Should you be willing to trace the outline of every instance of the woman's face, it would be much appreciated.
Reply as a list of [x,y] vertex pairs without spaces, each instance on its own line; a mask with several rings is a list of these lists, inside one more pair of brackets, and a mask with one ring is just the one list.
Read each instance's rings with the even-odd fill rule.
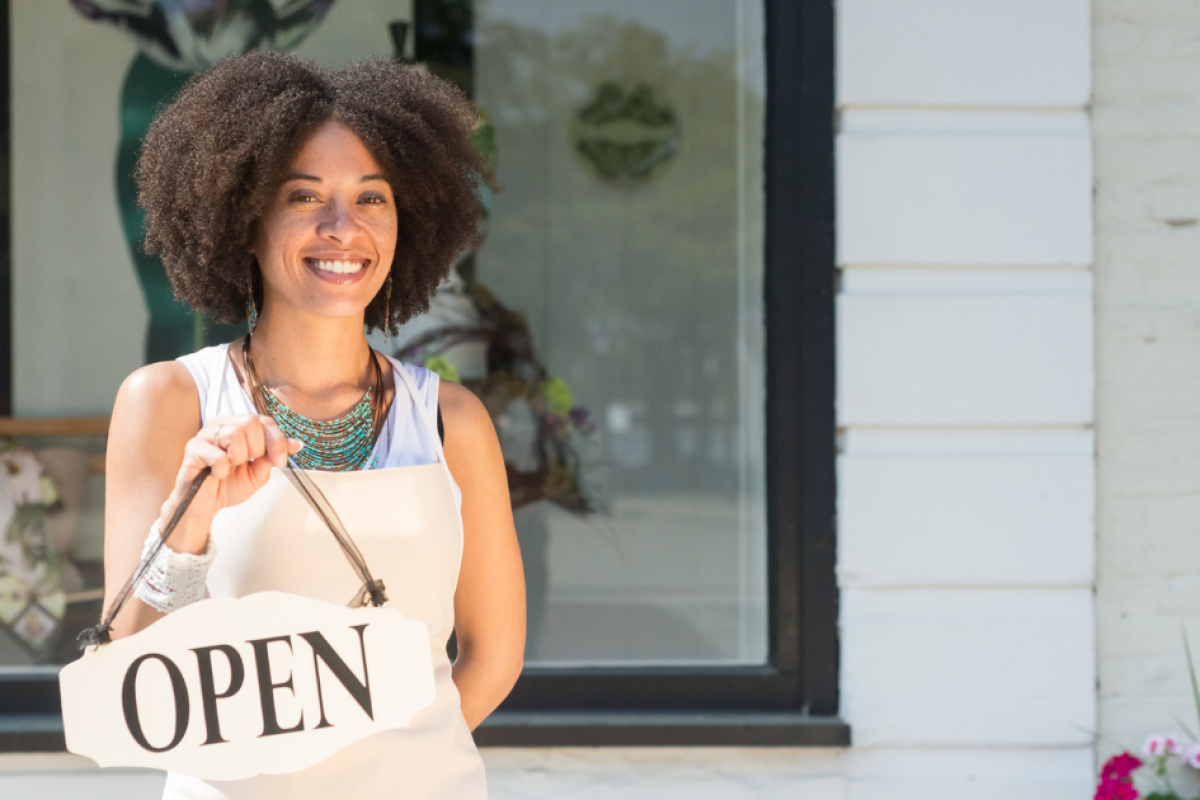
[[341,122],[329,121],[316,130],[303,146],[259,222],[252,247],[263,275],[267,314],[284,313],[289,309],[327,317],[352,317],[361,314],[380,289],[392,264],[397,235],[397,219],[393,192],[376,160],[357,136]]

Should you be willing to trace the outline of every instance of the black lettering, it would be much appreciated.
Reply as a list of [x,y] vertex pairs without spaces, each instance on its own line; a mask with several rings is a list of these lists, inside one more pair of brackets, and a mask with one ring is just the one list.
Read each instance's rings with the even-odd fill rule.
[[368,624],[363,624],[350,627],[358,633],[362,658],[363,680],[360,682],[345,662],[336,652],[321,633],[316,631],[298,634],[312,647],[314,655],[314,666],[321,718],[316,728],[332,727],[325,715],[319,663],[322,659],[337,679],[372,720],[373,715],[365,650],[364,631]]
[[[240,690],[244,682],[245,672],[243,662],[236,649],[229,645],[216,645],[208,647],[192,648],[197,657],[199,672],[201,696],[205,719],[207,735],[204,745],[228,742],[221,736],[217,708],[217,699],[231,697]],[[212,651],[219,651],[223,653],[230,667],[230,678],[229,685],[223,692],[218,694],[215,689],[212,656]]]
[[[186,732],[190,714],[190,707],[186,684],[178,667],[166,656],[155,653],[149,653],[139,657],[129,666],[124,680],[122,694],[122,704],[127,725],[135,741],[146,750],[157,753],[169,751],[180,743]],[[137,706],[136,685],[137,675],[141,665],[149,659],[157,659],[165,666],[172,685],[175,710],[175,731],[172,739],[165,747],[155,747],[150,744],[143,733]]]
[[303,711],[298,722],[293,728],[283,729],[278,722],[274,694],[275,689],[288,688],[295,694],[293,679],[290,672],[287,680],[280,683],[271,683],[268,645],[273,642],[286,642],[292,652],[291,636],[279,636],[248,641],[254,648],[256,667],[264,725],[264,729],[259,738],[267,736],[299,731],[303,730]]

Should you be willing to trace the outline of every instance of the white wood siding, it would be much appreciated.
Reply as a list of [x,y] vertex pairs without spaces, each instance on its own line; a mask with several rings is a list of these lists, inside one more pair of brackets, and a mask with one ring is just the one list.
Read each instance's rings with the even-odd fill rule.
[[1088,103],[1090,88],[1089,0],[839,0],[837,41],[838,95],[840,105],[928,105],[1030,107],[1081,107]]
[[994,293],[931,296],[907,294],[860,295],[843,292],[838,301],[838,387],[839,421],[841,425],[1085,425],[1091,423],[1093,411],[1092,334],[1092,301],[1089,293],[1076,296],[1048,295],[1006,295]]
[[850,110],[844,112],[838,144],[838,260],[840,264],[1005,265],[1089,265],[1092,259],[1090,135],[1085,112],[1032,114],[949,112],[906,113]]

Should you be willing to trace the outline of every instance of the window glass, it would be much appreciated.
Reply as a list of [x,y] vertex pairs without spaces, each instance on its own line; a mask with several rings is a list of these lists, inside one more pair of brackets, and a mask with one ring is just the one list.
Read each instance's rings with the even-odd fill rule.
[[[481,0],[475,4],[475,101],[494,127],[495,163],[504,191],[492,200],[486,240],[474,257],[474,277],[527,322],[533,348],[554,385],[593,427],[570,431],[582,494],[595,510],[581,514],[549,501],[530,503],[516,512],[530,597],[527,665],[762,663],[767,657],[763,393],[763,25],[761,4],[723,0]],[[541,441],[520,402],[496,417],[509,460],[533,459]],[[470,376],[490,367],[463,349],[457,366]]]

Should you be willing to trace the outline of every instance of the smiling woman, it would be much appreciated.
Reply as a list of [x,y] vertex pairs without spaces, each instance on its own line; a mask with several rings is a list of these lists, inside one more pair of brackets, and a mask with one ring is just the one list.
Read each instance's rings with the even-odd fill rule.
[[[483,768],[469,732],[502,701],[520,672],[524,642],[524,586],[500,446],[483,405],[468,391],[426,370],[375,353],[366,342],[367,328],[390,330],[424,309],[458,253],[476,238],[476,188],[492,180],[469,138],[475,115],[459,91],[412,66],[377,59],[330,72],[285,55],[257,53],[229,59],[191,81],[149,130],[136,175],[146,213],[146,246],[161,256],[178,298],[224,322],[246,315],[252,332],[240,344],[219,346],[138,370],[123,383],[114,408],[107,457],[105,568],[107,608],[143,559],[150,577],[112,622],[113,636],[131,635],[170,612],[208,598],[238,598],[264,590],[290,592],[342,605],[359,588],[331,536],[309,536],[303,523],[313,513],[280,472],[290,459],[305,469],[333,506],[389,595],[388,604],[427,627],[437,698],[406,726],[372,736],[303,771],[216,784],[172,773],[166,797],[340,797],[347,783],[376,796],[402,785],[411,798],[480,798],[486,795]],[[178,512],[182,514],[167,546],[155,556],[159,528]],[[204,469],[212,470],[189,504],[182,500]],[[451,665],[445,643],[456,630],[459,654]]]

